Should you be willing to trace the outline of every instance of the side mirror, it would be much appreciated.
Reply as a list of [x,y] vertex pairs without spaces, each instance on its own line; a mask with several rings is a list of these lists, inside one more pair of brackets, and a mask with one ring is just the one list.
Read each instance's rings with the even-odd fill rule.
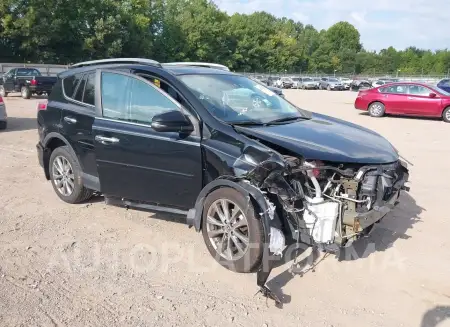
[[190,121],[178,110],[171,111],[156,115],[153,117],[151,125],[152,129],[159,132],[177,132],[182,133],[180,132],[186,133],[193,132],[194,128]]
[[435,93],[430,93],[429,96],[430,98],[434,98],[438,95]]

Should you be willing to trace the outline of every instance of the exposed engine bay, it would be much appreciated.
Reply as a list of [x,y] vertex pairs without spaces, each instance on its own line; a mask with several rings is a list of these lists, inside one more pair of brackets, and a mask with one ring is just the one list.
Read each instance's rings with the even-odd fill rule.
[[396,205],[400,190],[408,188],[404,185],[408,178],[408,172],[406,164],[400,161],[391,164],[366,166],[325,163],[320,161],[305,161],[296,157],[284,156],[285,167],[278,166],[279,162],[268,159],[247,174],[245,178],[262,190],[267,193],[267,198],[271,206],[281,205],[283,210],[276,211],[282,215],[294,239],[308,242],[303,236],[310,237],[309,242],[316,245],[325,250],[333,251],[370,232],[374,223],[378,222],[386,213]]

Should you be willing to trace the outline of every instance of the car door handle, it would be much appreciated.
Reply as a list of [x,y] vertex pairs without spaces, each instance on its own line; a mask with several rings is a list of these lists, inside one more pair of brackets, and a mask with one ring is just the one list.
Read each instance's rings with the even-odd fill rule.
[[77,120],[74,118],[66,116],[65,118],[64,116],[64,121],[66,121],[68,123],[73,124],[77,123]]
[[114,143],[119,143],[119,139],[114,137],[111,137],[111,138],[98,135],[96,137],[95,135],[95,140],[103,144]]

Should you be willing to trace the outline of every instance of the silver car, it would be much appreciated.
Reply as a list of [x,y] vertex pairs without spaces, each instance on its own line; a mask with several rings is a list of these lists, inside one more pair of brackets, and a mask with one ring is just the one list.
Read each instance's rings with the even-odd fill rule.
[[344,90],[344,86],[337,78],[331,77],[322,77],[319,85],[319,89],[326,89],[330,91],[333,90]]
[[305,89],[317,89],[318,87],[318,82],[313,80],[312,78],[308,77],[303,77],[302,79],[301,77],[300,88]]
[[7,119],[6,106],[4,102],[2,97],[0,97],[0,130],[6,129],[7,125]]

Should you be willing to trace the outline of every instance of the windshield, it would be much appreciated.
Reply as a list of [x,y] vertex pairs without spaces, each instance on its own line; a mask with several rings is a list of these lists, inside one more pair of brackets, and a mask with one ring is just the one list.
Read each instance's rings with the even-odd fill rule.
[[313,80],[310,78],[303,78],[303,81],[308,82]]
[[297,78],[292,78],[293,81],[299,81],[301,79]]
[[296,107],[263,85],[243,76],[223,74],[207,74],[203,75],[183,75],[178,78],[188,86],[203,104],[210,113],[219,119],[231,124],[237,124],[241,123],[250,124],[266,124],[275,120],[301,118],[310,118],[310,113]]
[[330,78],[329,81],[332,82],[338,82],[338,79],[334,78]]

